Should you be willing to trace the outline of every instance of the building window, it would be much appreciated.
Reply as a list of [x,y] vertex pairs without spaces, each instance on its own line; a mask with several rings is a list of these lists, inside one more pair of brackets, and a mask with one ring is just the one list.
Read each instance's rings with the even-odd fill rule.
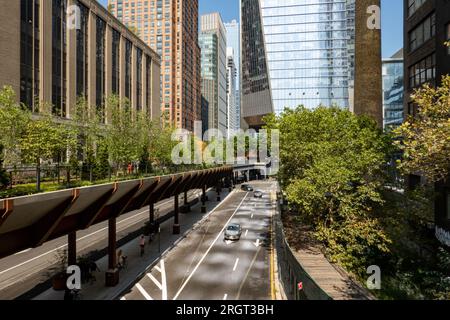
[[53,37],[52,60],[52,113],[57,116],[64,117],[66,116],[66,64],[67,59],[66,50],[67,45],[66,26],[66,9],[67,5],[66,0],[53,0],[52,13],[52,29]]
[[80,10],[80,24],[81,28],[77,30],[77,60],[76,83],[76,92],[77,96],[82,96],[86,97],[88,90],[88,36],[89,34],[88,29],[89,9],[83,5],[78,1],[78,6]]
[[448,48],[447,51],[448,55],[450,55],[450,22],[446,27],[446,36]]
[[436,18],[435,13],[433,13],[425,19],[425,20],[409,33],[409,46],[410,52],[414,51],[421,46],[430,39],[435,36],[436,28]]
[[428,0],[408,0],[408,17],[410,17]]
[[142,109],[142,59],[143,53],[141,49],[137,48],[136,49],[136,99],[137,99],[136,103],[136,107],[137,111],[141,111]]
[[447,211],[447,219],[450,219],[450,192],[447,192],[447,209],[446,207]]
[[105,44],[106,24],[103,20],[97,17],[96,24],[96,105],[99,111],[102,120],[104,120],[104,110],[105,88]]
[[40,0],[21,0],[21,7],[20,54],[20,101],[34,112],[35,102],[39,97],[39,35],[39,10]]
[[121,36],[119,32],[117,30],[113,29],[112,34],[112,90],[113,94],[118,95],[119,95],[120,81],[120,40]]
[[131,99],[132,85],[131,79],[132,63],[132,48],[133,46],[131,42],[127,39],[125,45],[125,97],[129,99],[131,103]]
[[151,83],[151,57],[147,55],[146,62],[146,82],[147,88],[146,92],[147,110],[147,114],[150,115],[151,113],[151,94],[152,90]]
[[434,53],[409,68],[409,88],[412,89],[417,87],[425,83],[430,83],[434,84],[436,75],[436,57]]

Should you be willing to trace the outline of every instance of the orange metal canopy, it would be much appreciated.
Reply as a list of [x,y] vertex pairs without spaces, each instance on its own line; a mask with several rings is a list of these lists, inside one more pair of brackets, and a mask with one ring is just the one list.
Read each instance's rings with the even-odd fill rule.
[[200,189],[204,186],[212,187],[221,179],[231,175],[234,170],[230,167],[217,168],[164,176],[99,185],[8,199],[0,200],[0,259],[29,248],[37,247],[48,241],[67,235],[72,232],[86,229],[93,225],[160,201],[189,190]]

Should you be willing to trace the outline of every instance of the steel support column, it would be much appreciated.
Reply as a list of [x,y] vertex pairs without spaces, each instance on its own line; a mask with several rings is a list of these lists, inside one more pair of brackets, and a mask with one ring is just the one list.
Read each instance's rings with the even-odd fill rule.
[[201,198],[202,202],[201,213],[206,213],[207,209],[206,211],[206,187],[207,186],[203,185],[202,190],[202,194]]
[[179,222],[179,195],[177,194],[175,194],[174,199],[174,219],[173,234],[180,234],[181,230]]
[[69,266],[78,264],[77,263],[77,258],[76,239],[76,232],[70,232],[68,235],[68,252],[67,250],[68,258],[68,264]]
[[155,219],[154,204],[153,202],[149,204],[149,217],[150,223],[154,223]]
[[106,279],[105,283],[107,287],[112,287],[116,286],[119,282],[119,272],[117,268],[117,256],[116,251],[117,247],[116,236],[116,217],[108,219],[108,269],[106,273]]

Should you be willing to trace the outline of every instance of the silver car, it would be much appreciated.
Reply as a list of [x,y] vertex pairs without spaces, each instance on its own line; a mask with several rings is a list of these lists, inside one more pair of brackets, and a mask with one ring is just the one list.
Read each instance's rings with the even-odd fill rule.
[[238,224],[229,224],[226,229],[224,233],[224,240],[229,240],[236,241],[240,240],[240,238],[242,234],[242,229],[240,225]]
[[259,190],[256,190],[254,193],[254,198],[263,198],[263,192]]

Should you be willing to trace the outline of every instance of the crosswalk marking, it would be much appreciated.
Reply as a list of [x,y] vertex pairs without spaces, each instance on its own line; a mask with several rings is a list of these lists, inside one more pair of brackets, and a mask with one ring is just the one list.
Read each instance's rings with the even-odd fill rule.
[[145,298],[147,300],[153,300],[153,299],[144,289],[138,282],[136,285],[136,287]]

